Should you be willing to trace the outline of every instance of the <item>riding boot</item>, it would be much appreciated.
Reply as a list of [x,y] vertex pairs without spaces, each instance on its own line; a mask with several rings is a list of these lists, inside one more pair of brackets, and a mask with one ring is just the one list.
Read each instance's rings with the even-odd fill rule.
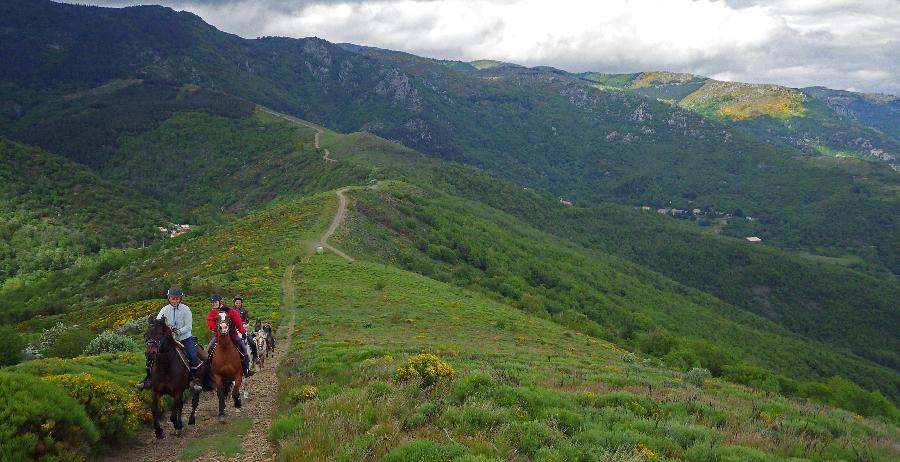
[[197,368],[193,366],[190,370],[190,386],[193,392],[202,392],[202,387],[199,383],[196,376],[197,372]]
[[151,366],[146,366],[146,375],[144,379],[135,385],[135,386],[138,391],[151,388],[150,374],[151,376]]
[[242,365],[244,373],[244,375],[248,377],[253,375],[254,373],[250,367],[249,364],[249,359],[246,355],[242,355]]

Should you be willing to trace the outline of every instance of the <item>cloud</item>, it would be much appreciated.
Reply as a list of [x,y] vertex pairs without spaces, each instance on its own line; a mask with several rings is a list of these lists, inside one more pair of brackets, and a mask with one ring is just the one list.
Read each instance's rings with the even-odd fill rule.
[[[218,28],[246,37],[273,35],[296,37],[317,36],[333,42],[348,42],[409,52],[418,55],[457,60],[496,59],[530,66],[549,65],[573,71],[634,72],[645,70],[669,70],[687,72],[740,81],[776,83],[797,87],[816,85],[900,94],[900,2],[893,0],[871,0],[864,2],[845,0],[604,0],[346,0],[161,0],[161,4],[194,12]],[[118,6],[139,2],[114,0],[91,3]]]

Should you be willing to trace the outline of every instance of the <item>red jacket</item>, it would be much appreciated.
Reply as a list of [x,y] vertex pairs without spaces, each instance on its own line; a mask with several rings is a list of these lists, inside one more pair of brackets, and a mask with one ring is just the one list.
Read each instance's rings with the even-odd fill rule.
[[[231,307],[228,307],[228,315],[231,319],[236,329],[242,334],[246,334],[246,331],[239,313]],[[207,325],[209,329],[218,335],[217,328],[217,320],[220,310],[216,309],[211,309],[207,316]],[[232,330],[232,336],[235,334]]]

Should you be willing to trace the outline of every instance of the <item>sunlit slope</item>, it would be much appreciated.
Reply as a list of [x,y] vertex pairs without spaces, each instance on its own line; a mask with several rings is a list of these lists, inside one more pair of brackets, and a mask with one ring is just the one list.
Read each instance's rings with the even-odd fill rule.
[[[897,429],[834,409],[811,407],[714,380],[686,383],[683,375],[655,367],[656,361],[631,355],[606,342],[521,312],[481,294],[391,267],[360,261],[350,264],[332,255],[313,256],[297,266],[298,317],[290,361],[282,367],[285,391],[282,413],[274,423],[269,437],[279,445],[279,460],[481,460],[714,460],[819,460],[851,458],[863,450],[872,461],[896,458]],[[419,376],[397,371],[419,353],[434,354]]]
[[478,203],[401,184],[381,183],[377,189],[351,192],[356,200],[344,238],[344,248],[358,257],[367,255],[377,261],[394,265],[441,280],[488,293],[535,315],[564,320],[570,310],[585,314],[596,324],[594,334],[618,343],[636,347],[659,331],[670,332],[678,341],[657,352],[679,367],[689,367],[694,361],[721,372],[726,365],[747,362],[762,365],[791,379],[824,380],[835,374],[849,377],[871,389],[878,389],[896,397],[900,376],[894,371],[822,343],[808,340],[768,320],[695,289],[683,285],[663,275],[599,251],[592,251],[539,231],[512,216]]
[[[188,300],[201,312],[205,310],[209,293],[220,292],[226,295],[242,294],[248,298],[248,304],[262,317],[277,316],[281,272],[294,256],[304,251],[304,240],[317,240],[319,235],[328,225],[337,204],[333,194],[325,193],[320,195],[274,203],[266,208],[223,226],[206,231],[201,230],[148,248],[108,254],[65,270],[52,273],[27,285],[0,289],[0,305],[12,308],[5,315],[6,319],[21,321],[25,330],[36,330],[60,320],[79,322],[89,318],[91,327],[95,329],[119,326],[126,321],[158,309],[162,295],[169,286],[181,286],[188,295]],[[61,306],[61,314],[34,317],[35,313],[46,313],[46,306]],[[195,316],[198,333],[205,335],[206,329],[201,317]]]

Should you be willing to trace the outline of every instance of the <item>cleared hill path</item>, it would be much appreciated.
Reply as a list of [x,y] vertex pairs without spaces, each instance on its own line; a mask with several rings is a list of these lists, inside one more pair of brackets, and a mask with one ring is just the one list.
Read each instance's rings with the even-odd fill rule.
[[[167,413],[161,421],[167,438],[157,441],[150,426],[140,432],[133,443],[102,455],[98,460],[106,461],[155,462],[163,460],[228,461],[249,461],[274,460],[276,451],[267,438],[277,406],[279,389],[277,371],[291,341],[296,318],[296,298],[293,280],[294,265],[287,265],[282,277],[282,322],[276,335],[277,339],[275,354],[266,361],[264,368],[244,380],[242,390],[248,393],[241,409],[235,409],[229,397],[227,401],[225,424],[218,423],[218,403],[214,392],[203,392],[196,413],[196,426],[187,425],[190,409],[188,397],[183,416],[185,426],[180,435],[174,435]],[[349,262],[354,262],[353,258],[327,243],[347,216],[347,200],[344,189],[337,190],[338,204],[330,225],[321,236],[318,243]],[[310,241],[298,243],[307,258],[313,251]],[[205,310],[196,310],[202,314]]]
[[[261,110],[272,115],[302,126],[315,130],[314,145],[317,150],[322,149],[320,146],[320,135],[322,132],[321,128],[297,118],[268,109],[269,108],[260,107]],[[337,162],[337,160],[330,157],[330,152],[326,147],[323,151],[323,155],[322,159],[327,162]]]

